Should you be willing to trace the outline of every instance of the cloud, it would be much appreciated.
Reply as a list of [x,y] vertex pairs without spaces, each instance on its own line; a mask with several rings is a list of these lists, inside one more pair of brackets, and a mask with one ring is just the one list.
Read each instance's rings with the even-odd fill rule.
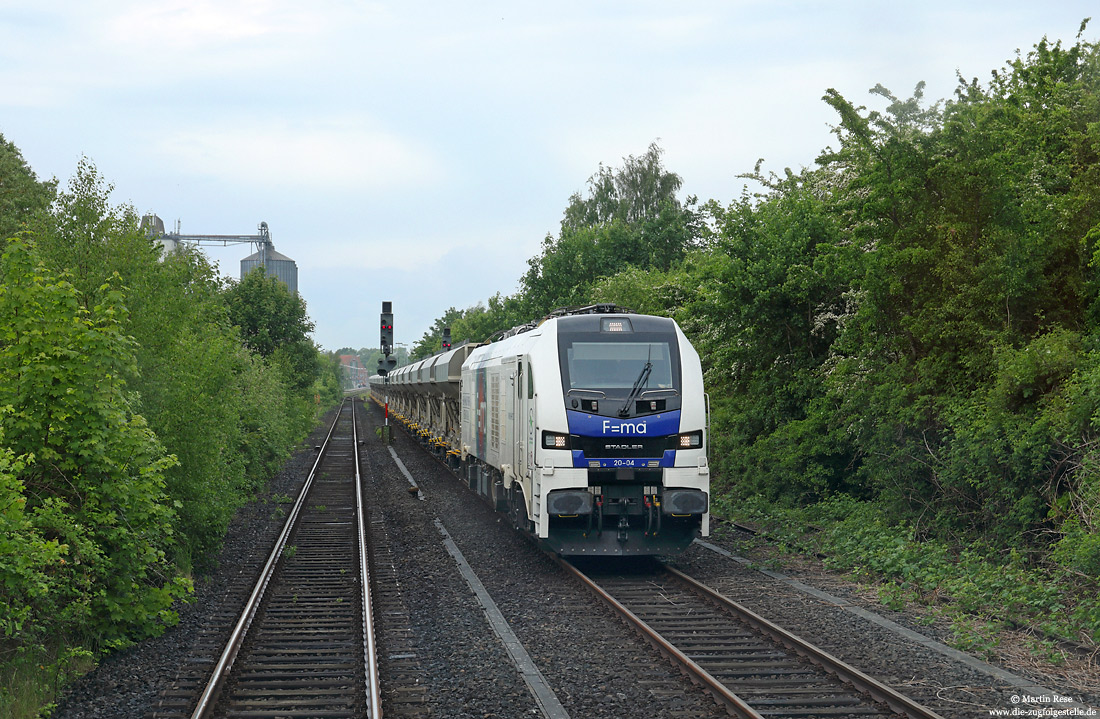
[[187,83],[234,86],[241,93],[268,85],[268,78],[278,78],[284,88],[302,68],[325,69],[335,40],[350,28],[368,27],[389,28],[388,11],[378,3],[325,0],[303,3],[292,0],[96,0],[74,3],[57,0],[41,0],[30,7],[7,11],[0,0],[0,81],[13,88],[2,104],[29,107],[54,107],[74,103],[100,104],[106,99],[117,101],[126,94],[146,99],[171,93],[169,101],[201,103],[202,98],[188,93]]
[[444,174],[441,164],[427,149],[394,133],[369,127],[365,121],[353,118],[345,120],[264,121],[232,123],[223,121],[203,127],[191,126],[168,134],[155,144],[155,152],[164,163],[196,175],[212,177],[227,183],[288,189],[296,188],[344,192],[348,190],[390,191],[413,185],[420,187],[435,184]]
[[[302,255],[294,258],[304,270],[323,271],[350,267],[374,271],[385,269],[406,272],[437,273],[441,276],[467,277],[509,270],[499,277],[506,288],[511,286],[526,268],[526,259],[537,252],[541,236],[530,227],[508,225],[477,230],[454,227],[448,230],[418,235],[393,233],[383,237],[357,235],[327,236],[323,243],[309,247],[308,252],[288,244],[277,244],[282,252]],[[478,293],[486,289],[478,284]]]
[[311,4],[288,3],[278,0],[238,0],[232,3],[221,0],[175,0],[170,2],[136,3],[111,19],[106,28],[108,42],[173,50],[200,51],[272,35],[314,35],[322,29],[320,14],[310,11]]
[[176,2],[177,3],[141,5],[113,19],[108,26],[110,40],[141,45],[154,45],[158,47],[195,50],[229,41],[238,41],[267,34],[276,28],[271,18],[255,11],[258,5],[267,3],[249,3],[249,7],[223,5],[211,2]]

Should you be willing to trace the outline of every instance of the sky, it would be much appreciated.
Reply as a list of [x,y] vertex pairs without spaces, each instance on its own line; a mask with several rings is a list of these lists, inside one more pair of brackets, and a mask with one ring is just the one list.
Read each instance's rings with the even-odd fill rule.
[[[982,81],[1045,37],[1071,45],[1096,2],[946,1],[621,0],[480,2],[323,0],[0,0],[0,133],[16,145],[39,178],[68,183],[85,157],[114,188],[111,202],[158,216],[185,234],[254,234],[267,221],[276,250],[295,260],[317,343],[326,350],[377,346],[381,301],[393,302],[396,343],[412,346],[448,307],[467,308],[498,293],[512,294],[547,234],[556,235],[571,194],[585,191],[589,176],[659,143],[665,168],[683,178],[681,195],[728,204],[738,198],[758,158],[765,172],[808,167],[830,142],[837,117],[821,98],[831,87],[856,104],[882,110],[884,102],[867,91],[879,83],[905,98],[923,81],[928,102],[951,98],[960,76]],[[235,277],[251,247],[203,248],[224,274]],[[1084,31],[1087,40],[1100,39],[1100,17]]]

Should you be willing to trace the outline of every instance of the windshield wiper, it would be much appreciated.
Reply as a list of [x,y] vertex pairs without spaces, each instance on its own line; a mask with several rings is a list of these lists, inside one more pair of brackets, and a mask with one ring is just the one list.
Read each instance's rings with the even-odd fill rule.
[[638,377],[634,383],[632,389],[623,406],[618,412],[618,416],[625,418],[630,415],[630,408],[631,404],[639,394],[641,390],[648,378],[652,370],[652,363],[647,360]]

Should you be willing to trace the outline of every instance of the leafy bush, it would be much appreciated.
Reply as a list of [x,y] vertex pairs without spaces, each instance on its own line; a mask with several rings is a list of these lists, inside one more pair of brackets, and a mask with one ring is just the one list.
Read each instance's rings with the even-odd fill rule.
[[1100,643],[1100,582],[1069,574],[1055,566],[1040,566],[1017,550],[1001,551],[980,543],[962,546],[937,539],[896,516],[881,504],[838,495],[815,505],[793,509],[777,507],[757,496],[739,504],[724,500],[714,507],[721,514],[761,525],[770,538],[798,552],[825,553],[827,565],[882,584],[879,595],[884,604],[896,609],[910,601],[941,606],[965,632],[960,629],[960,647],[978,641],[976,627],[985,627],[986,633],[1002,625],[1030,626],[1055,635]]
[[[8,494],[23,493],[21,512],[9,516],[36,549],[15,587],[12,605],[21,622],[6,625],[9,637],[18,628],[23,636],[91,632],[105,642],[155,632],[174,619],[170,604],[187,590],[187,583],[176,578],[164,555],[172,540],[171,528],[174,512],[165,496],[164,473],[176,460],[165,454],[141,417],[130,412],[123,379],[133,359],[132,342],[120,332],[125,316],[121,292],[107,288],[102,302],[89,311],[83,307],[73,285],[36,263],[28,247],[20,241],[10,241],[2,258],[0,301],[0,405],[12,408],[3,415],[3,433],[13,456],[34,457],[34,463],[21,465],[17,481],[7,483]],[[51,560],[50,582],[34,569],[44,559]]]
[[[230,315],[231,294],[201,253],[184,249],[167,255],[140,228],[132,207],[110,205],[110,188],[85,159],[66,189],[55,194],[53,183],[38,184],[0,136],[0,185],[12,188],[19,211],[0,220],[7,232],[28,229],[23,239],[4,240],[0,280],[0,679],[0,706],[28,706],[47,700],[69,673],[84,669],[100,653],[157,632],[177,620],[171,606],[190,592],[183,572],[209,567],[232,516],[307,432],[326,403],[340,396],[337,366],[322,372],[318,351],[305,334],[311,327],[300,299],[281,289],[281,299],[290,310],[292,336],[268,354],[250,352]],[[12,683],[29,684],[24,696],[11,695]]]
[[[19,634],[28,620],[35,621],[40,618],[32,615],[32,608],[57,591],[56,571],[66,563],[65,555],[68,549],[55,538],[47,540],[27,515],[25,485],[19,477],[29,463],[26,457],[15,457],[11,450],[3,446],[3,431],[0,427],[0,598],[0,633],[8,638]],[[4,415],[11,413],[11,407],[2,409]]]

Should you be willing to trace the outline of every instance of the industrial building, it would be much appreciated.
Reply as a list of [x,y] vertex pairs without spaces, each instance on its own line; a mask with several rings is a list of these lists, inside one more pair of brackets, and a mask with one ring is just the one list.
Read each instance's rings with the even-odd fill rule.
[[161,244],[166,253],[174,251],[181,243],[229,246],[229,244],[248,243],[256,246],[256,252],[240,261],[240,279],[258,267],[264,267],[266,275],[280,279],[292,293],[298,293],[298,269],[295,261],[285,255],[276,251],[270,237],[269,229],[266,222],[261,222],[258,227],[259,233],[255,235],[185,235],[179,233],[178,222],[176,232],[166,234],[163,221],[156,214],[149,214],[142,217],[141,226],[147,234]]

